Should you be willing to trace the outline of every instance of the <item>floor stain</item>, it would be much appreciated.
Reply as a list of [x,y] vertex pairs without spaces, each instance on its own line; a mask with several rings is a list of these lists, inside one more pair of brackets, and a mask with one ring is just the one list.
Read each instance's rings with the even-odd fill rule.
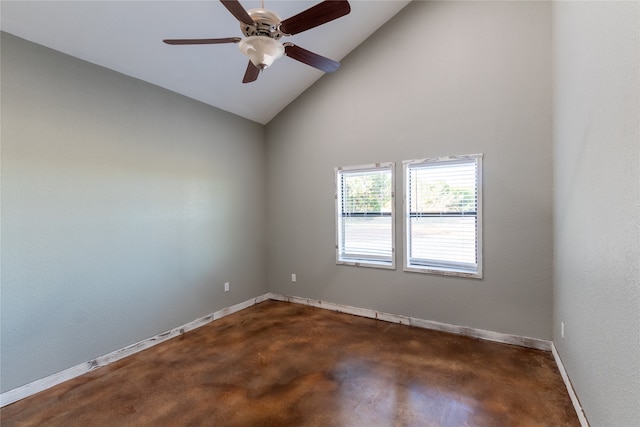
[[0,423],[3,427],[18,426],[244,426],[389,426],[580,426],[579,422],[552,356],[549,352],[486,341],[282,302],[266,301],[10,405],[0,409]]

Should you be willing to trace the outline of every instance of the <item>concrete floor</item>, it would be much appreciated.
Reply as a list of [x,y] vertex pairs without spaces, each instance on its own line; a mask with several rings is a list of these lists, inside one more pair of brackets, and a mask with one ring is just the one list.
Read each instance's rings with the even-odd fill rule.
[[580,426],[558,370],[550,353],[358,317],[290,303],[267,301],[219,320],[154,347],[10,405],[0,411],[1,426],[364,426]]

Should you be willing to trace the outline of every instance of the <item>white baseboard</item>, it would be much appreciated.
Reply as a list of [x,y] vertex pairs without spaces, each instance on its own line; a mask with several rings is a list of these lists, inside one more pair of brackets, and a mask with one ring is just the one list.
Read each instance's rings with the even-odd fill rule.
[[269,299],[269,293],[264,295],[227,307],[181,326],[141,341],[86,362],[77,365],[35,381],[0,394],[0,407],[3,407],[61,383],[99,368],[178,336],[214,321]]
[[[310,299],[273,293],[266,294],[220,310],[181,326],[75,366],[0,394],[0,407],[5,406],[71,379],[84,374],[158,344],[219,319],[269,299],[279,301],[283,301],[316,307],[338,312],[390,322],[446,332],[497,342],[549,351],[555,351],[552,342],[540,339],[507,334],[454,325],[345,305]],[[575,406],[577,400],[563,368],[560,369]],[[588,426],[578,402],[576,409],[579,415],[582,414],[583,426]],[[554,353],[557,363],[561,366],[560,358]]]
[[270,299],[307,305],[330,310],[379,320],[446,332],[502,343],[537,349],[547,351],[551,350],[551,341],[484,330],[415,318],[401,315],[387,313],[378,311],[322,301],[292,296],[270,293],[268,295]]
[[575,410],[579,420],[582,427],[589,427],[588,421],[577,396],[561,359],[553,342],[551,344],[551,351],[552,353],[570,397]]

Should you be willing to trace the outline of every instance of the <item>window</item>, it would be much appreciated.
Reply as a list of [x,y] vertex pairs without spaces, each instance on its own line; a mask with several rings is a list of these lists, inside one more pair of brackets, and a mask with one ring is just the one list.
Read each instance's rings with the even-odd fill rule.
[[474,155],[404,161],[404,201],[405,207],[404,234],[404,270],[409,271],[482,278],[481,188],[482,154]]
[[336,263],[341,264],[385,268],[395,268],[394,231],[394,163],[389,163],[371,165],[336,168]]

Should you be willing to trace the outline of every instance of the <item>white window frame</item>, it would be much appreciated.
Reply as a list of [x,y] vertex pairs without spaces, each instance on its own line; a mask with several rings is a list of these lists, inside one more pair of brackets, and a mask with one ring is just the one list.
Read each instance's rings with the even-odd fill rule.
[[[336,242],[335,246],[336,252],[336,264],[340,265],[344,265],[390,269],[396,269],[395,230],[395,163],[391,162],[379,163],[355,166],[339,167],[335,167],[335,196]],[[374,256],[368,256],[364,254],[345,254],[342,249],[343,215],[341,198],[342,192],[340,187],[341,183],[341,176],[343,172],[350,173],[362,173],[378,171],[388,169],[391,173],[391,211],[390,215],[391,223],[391,255],[390,259],[381,259]]]
[[[483,248],[482,237],[482,154],[469,155],[438,157],[403,161],[404,184],[403,191],[403,207],[404,213],[403,236],[403,243],[404,271],[482,279],[483,275],[482,248]],[[411,255],[411,246],[410,221],[411,215],[409,203],[409,169],[413,167],[424,167],[430,165],[476,162],[476,193],[477,197],[476,216],[476,259],[475,268],[468,266],[458,265],[454,262],[430,262],[426,259],[420,259],[418,263]]]

